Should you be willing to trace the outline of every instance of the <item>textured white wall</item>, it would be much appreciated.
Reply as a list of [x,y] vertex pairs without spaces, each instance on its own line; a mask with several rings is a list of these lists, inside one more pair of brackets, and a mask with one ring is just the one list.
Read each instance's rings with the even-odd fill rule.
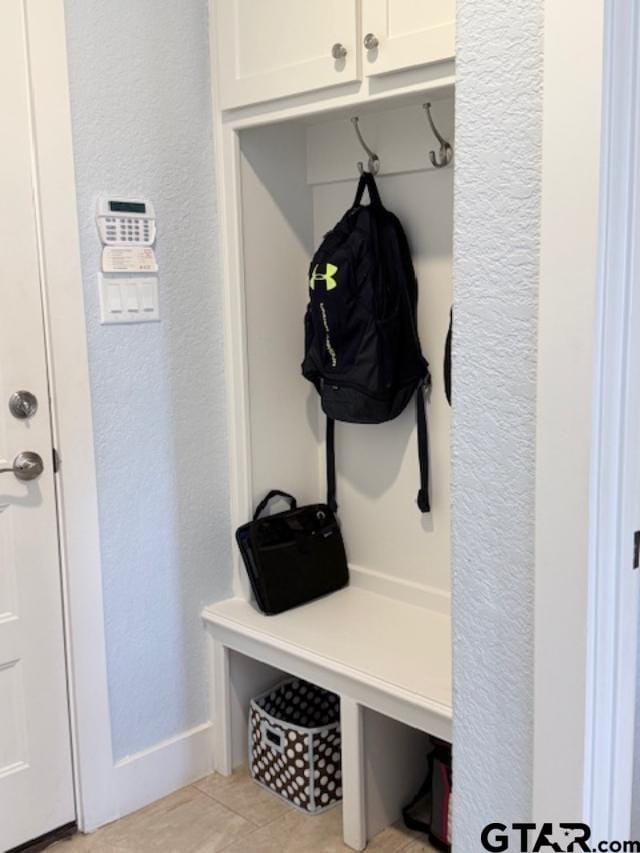
[[456,850],[466,853],[480,849],[480,828],[489,821],[526,819],[530,815],[532,782],[533,625],[535,388],[541,143],[542,0],[458,0],[454,273],[454,359],[453,498],[454,732],[456,804],[465,804],[453,815]]
[[[66,0],[74,139],[98,477],[109,682],[115,759],[139,751],[208,719],[203,634],[198,612],[204,603],[229,593],[229,533],[221,306],[216,257],[216,233],[206,0]],[[161,324],[100,327],[96,282],[100,247],[94,224],[95,196],[102,191],[149,197],[155,204],[158,224],[157,252],[160,266]]]

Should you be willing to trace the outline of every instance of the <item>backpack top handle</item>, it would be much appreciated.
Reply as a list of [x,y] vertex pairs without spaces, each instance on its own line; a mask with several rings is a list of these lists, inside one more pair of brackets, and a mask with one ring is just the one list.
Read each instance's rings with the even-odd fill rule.
[[368,192],[371,205],[375,207],[383,207],[374,176],[368,172],[363,172],[360,177],[356,193],[353,204],[353,208],[360,206],[366,188]]

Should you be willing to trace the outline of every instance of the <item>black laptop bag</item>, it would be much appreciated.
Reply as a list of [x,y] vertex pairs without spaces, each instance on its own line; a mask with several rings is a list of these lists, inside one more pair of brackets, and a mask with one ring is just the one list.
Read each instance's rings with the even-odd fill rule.
[[[344,587],[348,582],[348,567],[342,536],[334,512],[325,504],[315,504],[298,507],[296,499],[287,493],[274,489],[258,504],[252,521],[238,528],[236,537],[258,606],[265,614],[272,615],[292,608]],[[290,510],[262,517],[263,512],[273,497],[282,497],[290,503]]]

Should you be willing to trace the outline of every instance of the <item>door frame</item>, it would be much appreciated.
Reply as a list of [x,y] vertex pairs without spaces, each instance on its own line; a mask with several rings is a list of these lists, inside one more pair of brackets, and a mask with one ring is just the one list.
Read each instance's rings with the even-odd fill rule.
[[[626,410],[629,363],[629,304],[640,297],[637,254],[640,245],[633,232],[634,203],[637,208],[639,156],[633,149],[640,118],[640,77],[633,50],[640,44],[640,15],[632,0],[558,0],[545,6],[543,166],[537,423],[533,816],[536,821],[577,820],[590,824],[595,840],[629,840],[630,831],[635,700],[638,593],[638,574],[631,569],[633,548],[627,470],[639,470],[640,452],[630,439],[630,413]],[[557,347],[559,340],[571,343],[571,351]]]
[[640,245],[637,235],[640,194],[640,154],[638,147],[640,128],[640,11],[632,0],[609,0],[605,22],[603,122],[603,168],[601,188],[600,236],[601,240],[596,393],[592,526],[593,581],[590,588],[589,613],[587,752],[584,807],[592,825],[604,839],[630,838],[633,800],[634,737],[635,729],[640,572],[633,571],[634,531],[640,528],[637,491],[640,456],[636,438],[640,430],[639,396],[631,390],[640,375],[640,348],[633,341],[632,328],[637,325],[640,300]]
[[47,351],[53,443],[61,459],[56,484],[65,639],[77,820],[79,829],[87,832],[117,817],[113,775],[113,763],[106,657],[100,547],[91,399],[75,185],[64,7],[64,0],[23,0],[32,115],[32,155],[45,336]]

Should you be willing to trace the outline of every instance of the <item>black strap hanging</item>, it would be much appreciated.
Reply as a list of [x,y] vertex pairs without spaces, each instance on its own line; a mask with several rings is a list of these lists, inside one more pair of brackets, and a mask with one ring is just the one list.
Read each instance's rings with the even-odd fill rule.
[[453,320],[452,315],[452,310],[451,308],[450,317],[450,322],[445,344],[444,365],[444,375],[445,393],[449,404],[451,407],[451,390],[452,386],[451,371],[451,359],[452,337],[452,324]]
[[428,388],[428,382],[419,384],[416,395],[417,437],[420,477],[420,487],[417,498],[417,504],[422,513],[430,513],[429,480],[429,458],[428,433],[425,403],[425,394]]
[[336,497],[336,479],[335,456],[335,421],[331,418],[327,417],[326,432],[326,465],[327,487],[327,504],[334,514],[338,507]]

